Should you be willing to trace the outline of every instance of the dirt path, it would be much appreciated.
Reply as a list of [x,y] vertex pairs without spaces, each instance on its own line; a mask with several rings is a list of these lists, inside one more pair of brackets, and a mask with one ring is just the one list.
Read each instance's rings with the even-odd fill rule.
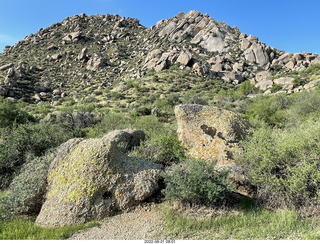
[[130,212],[120,214],[102,221],[98,227],[94,227],[88,230],[83,232],[76,233],[69,239],[74,240],[147,240],[164,239],[157,235],[161,228],[161,219],[159,211],[158,212],[154,205],[146,205],[148,206],[139,207],[134,210]]

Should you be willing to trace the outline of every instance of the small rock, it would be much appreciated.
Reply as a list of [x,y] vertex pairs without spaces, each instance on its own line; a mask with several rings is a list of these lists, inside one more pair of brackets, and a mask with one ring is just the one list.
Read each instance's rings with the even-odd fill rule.
[[187,66],[190,62],[192,58],[192,57],[191,53],[183,51],[179,54],[177,61],[179,63],[184,66]]
[[0,67],[0,71],[3,71],[8,69],[12,67],[14,65],[11,63],[4,65]]
[[257,73],[255,78],[257,82],[263,81],[264,80],[268,80],[269,76],[270,78],[270,73],[267,71],[262,71],[258,73]]
[[89,60],[87,64],[87,67],[86,67],[88,70],[95,71],[99,69],[100,68],[104,67],[106,64],[106,59],[103,57],[96,54],[92,56]]

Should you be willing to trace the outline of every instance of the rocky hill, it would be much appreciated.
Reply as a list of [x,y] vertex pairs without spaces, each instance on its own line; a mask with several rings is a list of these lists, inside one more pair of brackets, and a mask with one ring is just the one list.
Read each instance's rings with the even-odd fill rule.
[[[197,11],[181,13],[170,19],[162,20],[150,28],[143,27],[137,19],[121,17],[117,15],[100,15],[88,16],[84,14],[68,17],[60,23],[56,23],[47,28],[41,29],[36,34],[30,34],[13,46],[7,46],[0,55],[0,95],[12,99],[21,99],[29,103],[49,102],[54,105],[65,100],[76,102],[86,101],[98,103],[102,106],[136,108],[139,97],[149,98],[144,103],[152,102],[176,94],[178,99],[187,96],[192,90],[196,92],[213,90],[216,94],[219,90],[235,87],[247,80],[260,89],[260,93],[269,93],[280,90],[290,93],[314,87],[319,77],[301,80],[300,73],[312,64],[320,63],[320,56],[309,53],[287,53],[266,45],[257,38],[240,32],[238,28],[229,26]],[[274,85],[277,89],[271,90]]]

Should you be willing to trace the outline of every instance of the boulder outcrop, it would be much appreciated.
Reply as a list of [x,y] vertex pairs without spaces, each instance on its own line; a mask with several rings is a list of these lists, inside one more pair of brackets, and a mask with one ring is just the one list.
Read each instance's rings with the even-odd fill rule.
[[42,226],[63,226],[82,223],[90,220],[103,218],[110,215],[115,211],[123,210],[137,204],[152,195],[159,187],[158,181],[160,177],[161,166],[153,163],[134,158],[130,158],[124,151],[138,144],[144,137],[143,131],[139,130],[117,130],[111,132],[103,137],[96,139],[72,139],[61,145],[57,155],[50,165],[48,177],[48,189],[45,202],[36,220],[36,224]]
[[232,47],[231,43],[235,43],[236,35],[232,34],[237,30],[230,27],[222,22],[218,22],[209,17],[208,14],[203,15],[198,11],[191,11],[188,13],[181,13],[175,17],[167,20],[159,21],[155,28],[155,29],[160,37],[164,37],[171,41],[175,41],[179,43],[188,40],[192,43],[200,46],[210,52],[221,52],[226,51]]

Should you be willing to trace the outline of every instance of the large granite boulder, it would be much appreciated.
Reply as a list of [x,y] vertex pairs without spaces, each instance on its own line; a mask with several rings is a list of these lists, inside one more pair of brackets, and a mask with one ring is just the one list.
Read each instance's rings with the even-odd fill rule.
[[159,188],[158,181],[160,178],[161,166],[135,158],[130,158],[125,151],[130,148],[138,144],[140,140],[144,139],[144,133],[140,130],[119,130],[113,131],[101,138],[95,139],[72,139],[61,145],[58,154],[51,164],[49,169],[48,178],[48,188],[46,199],[36,220],[36,224],[43,226],[63,226],[82,223],[90,220],[103,218],[110,215],[116,211],[123,210],[135,205],[149,197]]
[[191,104],[182,105],[176,106],[175,111],[178,124],[178,129],[179,139],[186,148],[186,152],[188,156],[206,161],[211,161],[216,160],[217,163],[216,168],[228,169],[230,178],[235,187],[235,192],[244,195],[252,197],[255,191],[253,186],[251,185],[241,167],[233,163],[233,154],[240,149],[238,143],[246,136],[250,133],[250,128],[249,124],[236,114],[232,112],[214,107]]
[[187,150],[187,154],[191,157],[207,161],[217,160],[217,165],[226,165],[232,163],[233,156],[232,155],[234,151],[238,149],[238,142],[246,136],[249,132],[249,125],[238,115],[230,111],[220,109],[215,107],[192,104],[176,105],[175,114],[177,119],[179,139]]

